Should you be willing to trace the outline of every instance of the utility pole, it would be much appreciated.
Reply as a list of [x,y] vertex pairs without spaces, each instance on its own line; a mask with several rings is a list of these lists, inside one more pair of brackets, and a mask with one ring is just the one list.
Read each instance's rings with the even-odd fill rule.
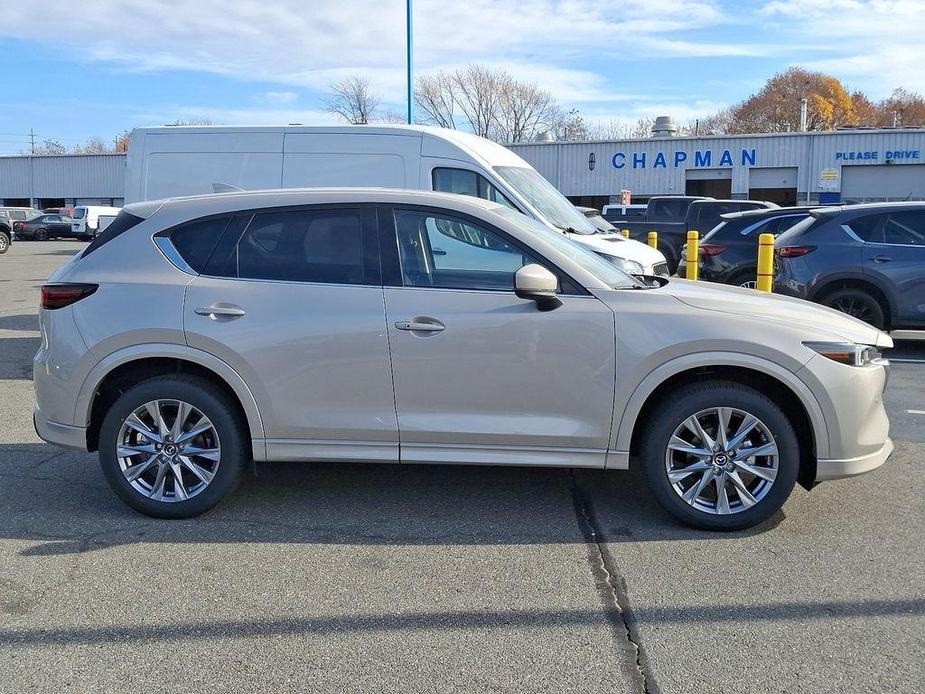
[[31,154],[34,156],[35,154],[35,136],[34,129],[30,127]]
[[413,46],[412,13],[412,0],[406,0],[406,20],[407,42],[407,124],[413,124]]

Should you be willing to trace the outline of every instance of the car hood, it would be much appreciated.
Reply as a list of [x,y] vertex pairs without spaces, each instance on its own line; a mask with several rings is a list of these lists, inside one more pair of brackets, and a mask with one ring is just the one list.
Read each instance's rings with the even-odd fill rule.
[[889,336],[868,324],[832,309],[799,299],[747,289],[717,284],[673,279],[662,290],[687,305],[701,309],[745,316],[792,326],[802,326],[810,330],[855,343],[891,347],[893,342]]
[[666,262],[664,255],[659,251],[635,240],[626,239],[621,234],[596,234],[592,235],[568,234],[570,239],[599,253],[615,256],[636,261],[649,268],[658,263]]

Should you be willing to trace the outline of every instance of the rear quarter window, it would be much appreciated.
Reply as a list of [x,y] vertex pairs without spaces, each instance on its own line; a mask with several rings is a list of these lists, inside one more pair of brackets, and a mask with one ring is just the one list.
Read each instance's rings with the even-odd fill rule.
[[202,273],[231,219],[232,215],[223,216],[197,220],[183,224],[156,235],[160,237],[167,237],[177,252],[192,270],[198,273]]
[[122,210],[116,217],[114,221],[102,232],[96,236],[92,242],[87,246],[81,254],[81,258],[87,256],[143,221],[143,219]]

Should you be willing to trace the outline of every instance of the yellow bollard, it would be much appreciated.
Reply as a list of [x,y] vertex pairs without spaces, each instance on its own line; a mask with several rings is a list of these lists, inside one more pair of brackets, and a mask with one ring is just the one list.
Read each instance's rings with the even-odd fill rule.
[[621,230],[621,233],[624,238],[630,238],[630,230],[625,228]]
[[758,258],[757,287],[758,291],[772,292],[773,282],[774,242],[775,236],[770,233],[762,233],[759,238]]
[[648,245],[653,248],[657,249],[658,245],[658,235],[656,231],[649,231],[648,234]]
[[687,232],[686,263],[686,279],[691,280],[698,280],[699,274],[699,233],[695,229]]

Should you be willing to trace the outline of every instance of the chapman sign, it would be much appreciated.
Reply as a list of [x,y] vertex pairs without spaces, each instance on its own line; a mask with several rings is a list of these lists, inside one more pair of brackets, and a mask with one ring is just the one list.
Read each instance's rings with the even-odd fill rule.
[[742,166],[755,166],[757,161],[757,149],[742,149],[738,152],[727,149],[714,153],[712,149],[702,150],[695,150],[691,159],[687,151],[677,150],[668,153],[659,151],[650,159],[646,152],[628,154],[624,152],[616,152],[612,157],[612,166],[617,169],[622,169],[629,166],[633,169],[660,168],[711,168],[732,167],[738,164]]

